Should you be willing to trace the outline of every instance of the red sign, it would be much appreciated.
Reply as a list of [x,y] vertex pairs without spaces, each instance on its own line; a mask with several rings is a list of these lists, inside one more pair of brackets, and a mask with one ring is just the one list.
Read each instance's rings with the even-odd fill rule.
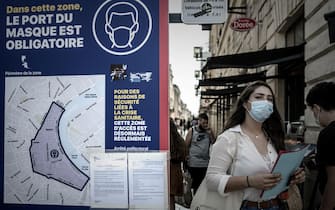
[[230,27],[232,30],[239,31],[246,31],[250,30],[255,27],[256,23],[257,22],[253,19],[249,18],[239,18],[235,19],[230,25]]

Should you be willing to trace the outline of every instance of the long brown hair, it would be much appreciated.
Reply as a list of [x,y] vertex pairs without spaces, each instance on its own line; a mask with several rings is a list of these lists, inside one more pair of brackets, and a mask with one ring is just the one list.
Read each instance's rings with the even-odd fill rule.
[[261,81],[257,81],[252,83],[244,89],[237,101],[235,105],[234,109],[230,117],[227,121],[225,125],[224,130],[231,128],[243,123],[245,119],[246,115],[246,111],[243,104],[249,100],[250,96],[258,87],[262,86],[266,87],[270,90],[273,97],[273,112],[267,120],[263,122],[262,127],[263,129],[269,137],[274,146],[277,151],[285,149],[284,140],[285,135],[283,125],[283,123],[277,108],[273,92],[270,86],[265,82]]

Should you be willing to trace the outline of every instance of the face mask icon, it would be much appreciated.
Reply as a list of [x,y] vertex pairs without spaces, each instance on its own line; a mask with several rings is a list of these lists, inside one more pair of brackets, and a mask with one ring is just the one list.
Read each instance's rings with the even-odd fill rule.
[[125,1],[121,0],[109,0],[102,3],[95,12],[92,22],[92,27],[93,37],[97,44],[101,48],[109,54],[121,56],[131,54],[137,51],[147,44],[152,33],[153,26],[152,21],[152,15],[147,5],[140,0],[129,0]]
[[105,16],[105,31],[108,35],[111,42],[112,43],[111,48],[128,48],[126,47],[132,48],[132,41],[134,40],[135,36],[139,29],[138,16],[138,12],[135,6],[127,2],[120,2],[112,5],[107,9]]

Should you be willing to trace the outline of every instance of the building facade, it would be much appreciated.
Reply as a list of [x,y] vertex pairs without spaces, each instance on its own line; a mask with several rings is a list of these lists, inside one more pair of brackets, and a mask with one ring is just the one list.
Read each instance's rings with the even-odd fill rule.
[[[311,87],[321,81],[335,81],[335,44],[330,42],[329,28],[324,15],[335,11],[335,0],[230,0],[229,5],[230,11],[225,23],[211,26],[209,42],[209,50],[212,56],[202,70],[202,79],[199,83],[201,97],[200,110],[210,114],[211,124],[217,134],[222,132],[225,120],[230,113],[233,105],[240,93],[247,84],[255,80],[266,80],[274,90],[279,110],[285,124],[305,126],[307,131],[300,134],[305,142],[315,144],[319,128],[315,123],[312,113],[305,105],[305,96]],[[249,18],[255,21],[255,26],[249,30],[243,31],[238,31],[230,26],[239,18]],[[236,13],[231,9],[237,7],[244,8]]]
[[175,84],[173,82],[173,72],[170,65],[169,72],[169,116],[173,119],[174,119],[179,129],[181,134],[184,134],[184,127],[185,123],[186,123],[192,119],[192,115],[191,111],[187,108],[187,106],[182,100],[180,95],[181,93],[179,87]]

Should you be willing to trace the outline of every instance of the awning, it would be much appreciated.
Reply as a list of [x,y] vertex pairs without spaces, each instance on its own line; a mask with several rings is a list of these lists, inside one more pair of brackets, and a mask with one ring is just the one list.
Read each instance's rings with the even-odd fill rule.
[[231,88],[228,88],[216,90],[210,89],[205,90],[207,91],[201,91],[201,96],[223,96],[232,95],[236,95],[241,92],[246,88],[244,87],[235,87]]
[[250,74],[245,74],[232,76],[216,78],[200,80],[199,82],[199,86],[230,86],[234,85],[247,83],[259,80],[265,81],[267,79],[266,75],[266,71],[261,71],[263,72],[259,72]]
[[304,59],[304,44],[292,47],[280,48],[269,50],[264,50],[237,54],[211,57],[207,58],[207,63],[202,69],[202,71],[206,71],[211,69],[226,68],[255,68],[267,65],[274,64],[278,64],[286,62],[300,59]]

